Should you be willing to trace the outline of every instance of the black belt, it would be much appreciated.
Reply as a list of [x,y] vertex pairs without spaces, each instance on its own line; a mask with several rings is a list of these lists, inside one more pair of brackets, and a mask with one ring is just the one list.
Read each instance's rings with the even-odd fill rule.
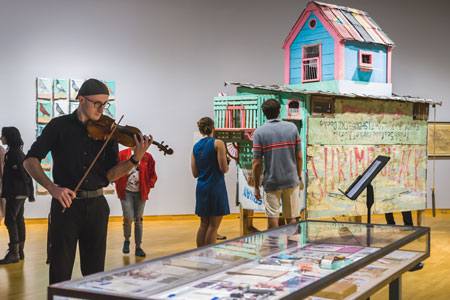
[[92,191],[78,190],[76,193],[76,198],[82,198],[80,199],[87,198],[95,198],[100,196],[103,195],[103,188],[100,188],[100,189]]

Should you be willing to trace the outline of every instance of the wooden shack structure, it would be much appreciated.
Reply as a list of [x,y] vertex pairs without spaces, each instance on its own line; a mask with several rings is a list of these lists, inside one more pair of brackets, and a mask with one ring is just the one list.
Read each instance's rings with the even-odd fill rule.
[[430,105],[441,105],[441,102],[417,97],[392,95],[391,72],[392,59],[391,55],[394,44],[368,14],[360,10],[318,2],[310,2],[295,24],[283,45],[285,61],[284,86],[229,82],[225,83],[237,86],[237,96],[220,96],[214,98],[216,136],[226,142],[229,154],[237,160],[239,168],[239,201],[244,209],[257,209],[263,205],[254,199],[251,186],[252,138],[254,130],[266,121],[260,105],[269,98],[277,99],[281,105],[281,119],[293,122],[298,127],[302,143],[305,178],[305,189],[302,195],[308,218],[320,218],[342,216],[360,216],[366,214],[365,194],[354,201],[349,200],[338,189],[345,190],[370,164],[377,155],[391,156],[390,161],[373,183],[375,192],[374,213],[381,213],[416,210],[420,211],[426,208],[427,190],[427,123]]

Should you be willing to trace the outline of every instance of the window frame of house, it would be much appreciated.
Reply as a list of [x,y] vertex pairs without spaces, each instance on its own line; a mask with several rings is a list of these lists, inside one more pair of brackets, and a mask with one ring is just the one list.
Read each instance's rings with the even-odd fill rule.
[[[300,100],[296,98],[291,98],[286,104],[286,114],[287,118],[292,119],[301,119],[301,107]],[[289,109],[289,104],[293,102],[299,103],[298,104],[298,115],[291,115]]]
[[[373,67],[373,52],[361,50],[359,50],[358,61],[358,66],[361,71],[372,71]],[[367,56],[366,55],[370,57],[370,63],[367,63],[363,62],[363,56]]]
[[[333,97],[325,96],[312,96],[311,99],[311,115],[314,116],[333,116],[335,111],[335,101]],[[331,110],[327,112],[321,111],[317,111],[316,108],[317,104],[329,104],[330,109]]]
[[[225,122],[225,128],[230,129],[238,129],[245,128],[246,121],[245,118],[245,109],[244,105],[230,105],[226,107]],[[233,110],[239,110],[240,112],[240,127],[233,127]]]
[[[317,20],[315,18],[311,18],[308,23],[310,29],[315,29],[317,25]],[[311,25],[312,21],[314,21],[314,26]]]
[[[321,43],[317,43],[313,44],[303,45],[302,50],[301,71],[302,76],[301,81],[302,83],[313,82],[318,82],[322,81],[322,68],[321,61],[322,63],[321,57],[322,59],[321,47]],[[304,71],[305,66],[304,62],[310,60],[316,60],[317,75],[316,78],[309,79],[305,79],[305,69]],[[309,47],[313,47],[318,45],[319,49],[319,53],[317,57],[307,58],[304,57],[306,52],[305,49]]]

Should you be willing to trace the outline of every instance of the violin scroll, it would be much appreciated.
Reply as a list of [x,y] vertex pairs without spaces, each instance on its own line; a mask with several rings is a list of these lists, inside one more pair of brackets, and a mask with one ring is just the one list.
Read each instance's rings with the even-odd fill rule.
[[163,141],[160,143],[153,141],[153,145],[154,144],[158,147],[159,151],[163,151],[164,153],[164,155],[172,155],[174,153],[173,149],[168,146],[169,145],[164,145],[164,141]]

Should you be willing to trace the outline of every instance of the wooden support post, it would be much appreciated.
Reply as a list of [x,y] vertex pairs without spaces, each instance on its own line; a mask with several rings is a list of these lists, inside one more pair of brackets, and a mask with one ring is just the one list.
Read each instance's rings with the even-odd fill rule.
[[416,221],[417,226],[422,226],[423,224],[425,214],[425,210],[417,210],[417,223]]
[[243,209],[242,205],[240,205],[240,232],[241,236],[247,235],[248,233],[248,227],[249,211],[251,210]]

